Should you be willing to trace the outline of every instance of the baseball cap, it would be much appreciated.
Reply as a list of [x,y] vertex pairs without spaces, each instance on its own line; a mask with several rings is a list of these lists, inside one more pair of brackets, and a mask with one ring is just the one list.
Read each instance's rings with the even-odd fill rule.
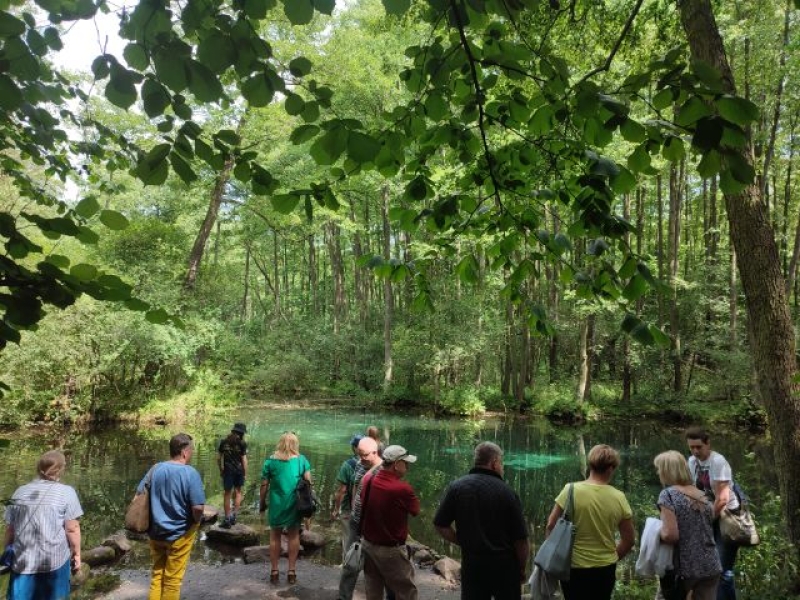
[[359,443],[365,436],[363,434],[357,433],[358,434],[354,434],[350,441],[351,448],[352,447],[356,447]]
[[413,463],[417,461],[417,457],[408,453],[408,452],[404,447],[397,445],[390,445],[384,449],[383,456],[383,461],[389,463],[401,460],[408,463]]

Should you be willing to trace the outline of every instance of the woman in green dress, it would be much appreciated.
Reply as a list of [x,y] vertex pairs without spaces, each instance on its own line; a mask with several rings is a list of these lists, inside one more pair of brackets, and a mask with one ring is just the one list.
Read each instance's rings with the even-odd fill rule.
[[270,560],[271,564],[270,583],[277,583],[279,579],[278,561],[280,557],[282,532],[286,532],[288,543],[288,559],[287,582],[293,585],[296,581],[296,563],[299,552],[299,538],[301,518],[295,506],[295,489],[301,477],[311,481],[310,472],[310,464],[306,457],[299,453],[299,440],[293,432],[284,432],[277,443],[275,452],[265,460],[262,470],[262,479],[260,491],[260,513],[267,509],[267,492],[269,492],[269,502],[268,523],[270,527]]

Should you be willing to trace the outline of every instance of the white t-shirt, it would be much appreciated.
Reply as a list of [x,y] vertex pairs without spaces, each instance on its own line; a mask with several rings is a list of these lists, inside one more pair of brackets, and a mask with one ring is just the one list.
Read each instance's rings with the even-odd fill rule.
[[701,461],[692,455],[688,459],[689,468],[693,475],[695,484],[698,488],[714,497],[715,482],[729,482],[731,489],[727,509],[734,510],[739,507],[739,502],[733,490],[733,483],[732,470],[727,460],[720,454],[712,450],[707,460]]

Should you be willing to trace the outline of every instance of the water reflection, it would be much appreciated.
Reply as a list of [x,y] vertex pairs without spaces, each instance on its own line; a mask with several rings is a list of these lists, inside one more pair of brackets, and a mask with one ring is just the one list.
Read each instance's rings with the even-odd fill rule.
[[[666,448],[686,451],[681,431],[646,422],[603,422],[579,428],[556,428],[544,420],[487,419],[475,421],[446,420],[389,413],[356,412],[326,407],[306,410],[249,409],[237,412],[225,419],[186,427],[197,443],[193,463],[201,472],[209,503],[221,506],[222,486],[216,463],[216,445],[236,420],[247,423],[250,462],[242,521],[260,528],[266,544],[266,531],[257,513],[257,488],[262,464],[282,432],[291,429],[299,435],[302,451],[311,461],[316,490],[324,506],[314,523],[332,538],[339,531],[329,518],[339,465],[349,456],[349,438],[356,432],[363,432],[368,425],[379,425],[386,443],[400,443],[419,458],[407,476],[422,501],[422,513],[411,522],[411,536],[453,556],[459,554],[437,536],[431,522],[440,496],[449,481],[469,471],[473,448],[480,440],[493,440],[505,449],[505,477],[522,499],[534,544],[543,540],[544,525],[556,494],[567,481],[581,479],[585,468],[584,452],[597,443],[608,443],[620,450],[623,460],[613,483],[627,494],[638,526],[649,515],[654,515],[659,486],[651,459]],[[168,459],[167,442],[174,428],[149,427],[139,430],[122,428],[90,433],[66,432],[58,438],[32,434],[10,441],[2,448],[5,466],[0,475],[0,498],[7,500],[17,486],[33,478],[35,461],[43,450],[58,446],[68,454],[68,466],[64,481],[76,488],[86,513],[82,521],[85,547],[91,547],[122,526],[124,510],[139,480],[153,462]],[[761,489],[777,489],[770,453],[762,439],[720,435],[713,436],[714,448],[724,454],[756,503]],[[193,559],[216,563],[233,560],[229,554],[199,543]],[[336,563],[340,558],[339,544],[332,543],[314,559]],[[126,559],[131,564],[143,564],[148,560],[145,546]]]

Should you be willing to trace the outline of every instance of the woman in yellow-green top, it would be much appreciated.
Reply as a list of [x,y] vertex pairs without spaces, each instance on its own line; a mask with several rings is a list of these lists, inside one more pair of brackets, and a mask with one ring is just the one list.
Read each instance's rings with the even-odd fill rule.
[[[576,527],[569,582],[561,582],[565,600],[610,600],[615,584],[616,563],[630,552],[634,542],[634,530],[631,508],[623,493],[609,484],[620,462],[619,453],[608,445],[596,445],[589,451],[588,458],[590,473],[586,481],[574,482],[572,514],[568,516]],[[567,484],[557,497],[547,525],[548,536],[565,509],[570,484]],[[620,539],[616,540],[617,531]]]

